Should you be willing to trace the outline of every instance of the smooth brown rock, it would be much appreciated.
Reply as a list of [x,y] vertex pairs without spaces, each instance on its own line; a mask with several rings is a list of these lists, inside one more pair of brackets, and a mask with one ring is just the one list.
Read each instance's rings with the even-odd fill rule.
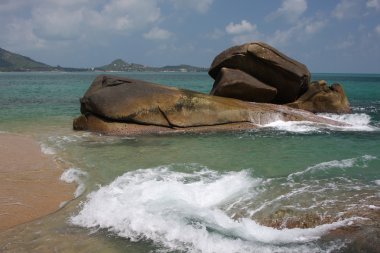
[[324,80],[320,80],[322,81],[312,82],[309,86],[308,91],[304,94],[296,101],[287,105],[293,108],[301,109],[309,111],[315,113],[350,113],[352,112],[347,96],[346,96],[342,86],[340,84],[336,83],[330,86]]
[[191,91],[174,88],[132,79],[108,76],[98,76],[89,89],[81,100],[81,110],[82,114],[90,113],[98,117],[112,121],[169,127],[188,127],[214,125],[236,122],[248,121],[249,115],[248,110],[242,110],[243,106],[241,101],[203,94]]
[[74,119],[73,126],[75,130],[85,130],[109,134],[126,135],[153,133],[200,132],[249,129],[254,128],[258,125],[264,125],[277,120],[306,120],[321,123],[337,125],[345,125],[341,123],[320,117],[308,112],[280,105],[261,103],[251,103],[229,98],[213,96],[191,91],[174,88],[132,79],[110,76],[98,76],[81,100],[81,109],[82,115]]
[[234,98],[246,101],[257,102],[269,103],[273,100],[277,93],[277,89],[267,85],[263,83],[257,79],[241,71],[236,69],[222,68],[219,73],[214,83],[213,88],[210,93],[210,95],[220,96],[225,97]]
[[310,81],[310,73],[305,65],[285,55],[274,48],[262,42],[254,42],[232,47],[224,51],[215,58],[211,65],[209,72],[211,77],[216,78],[223,67],[234,69],[238,69],[256,78],[262,82],[277,89],[277,94],[273,102],[276,103],[283,104],[293,102],[305,92]]

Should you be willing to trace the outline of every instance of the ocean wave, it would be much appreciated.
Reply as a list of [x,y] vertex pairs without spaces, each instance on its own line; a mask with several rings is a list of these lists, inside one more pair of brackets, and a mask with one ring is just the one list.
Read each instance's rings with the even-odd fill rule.
[[262,127],[269,128],[274,128],[278,130],[283,131],[299,133],[319,132],[323,130],[322,129],[320,125],[319,127],[316,123],[307,121],[286,121],[278,120],[262,126]]
[[50,143],[52,147],[53,146],[58,149],[64,149],[67,144],[78,142],[85,140],[91,136],[93,134],[86,132],[85,132],[81,134],[77,134],[58,136],[50,136],[48,139],[49,145]]
[[361,168],[367,167],[367,162],[377,159],[377,157],[370,155],[364,155],[360,157],[359,157],[341,160],[336,160],[325,162],[320,163],[309,167],[302,171],[296,172],[288,175],[287,179],[290,180],[294,180],[294,178],[302,176],[306,174],[309,174],[321,171],[321,170],[338,169],[350,168],[355,166],[359,166]]
[[336,126],[325,124],[318,123],[307,121],[286,121],[278,120],[262,126],[262,127],[267,128],[273,128],[282,131],[298,133],[326,132],[326,130],[339,131],[376,131],[380,130],[376,127],[371,125],[371,118],[369,115],[362,113],[357,113],[353,114],[341,114],[343,115],[335,114],[318,114],[319,116],[348,124],[347,126]]
[[343,114],[328,114],[324,113],[326,114],[317,114],[320,116],[348,124],[351,126],[345,127],[339,127],[343,129],[341,130],[356,131],[370,131],[379,130],[375,127],[370,125],[371,121],[371,119],[370,115],[363,113]]
[[97,144],[95,145],[102,144],[114,144],[122,142],[126,140],[132,140],[135,138],[129,137],[109,136],[105,136],[93,133],[87,132],[83,132],[85,133],[68,135],[56,136],[50,136],[48,139],[48,143],[56,149],[61,150],[65,150],[66,146],[73,143],[79,143],[84,142],[87,144]]
[[75,190],[74,197],[76,198],[83,194],[84,190],[85,192],[85,187],[84,178],[87,177],[87,173],[78,168],[70,168],[66,170],[65,170],[59,179],[67,183],[76,183],[77,185],[76,192]]
[[[128,238],[133,241],[150,240],[170,250],[193,252],[316,252],[324,251],[313,242],[331,230],[352,224],[357,218],[349,218],[305,229],[295,228],[281,230],[261,225],[252,219],[244,217],[235,220],[225,207],[230,207],[249,198],[254,201],[256,195],[260,193],[260,188],[270,181],[252,177],[249,171],[221,173],[207,169],[188,173],[172,171],[167,165],[155,168],[128,172],[114,180],[111,184],[102,187],[96,191],[89,194],[79,213],[69,218],[72,224],[88,228],[105,229],[122,237]],[[335,244],[330,247],[342,247]]]

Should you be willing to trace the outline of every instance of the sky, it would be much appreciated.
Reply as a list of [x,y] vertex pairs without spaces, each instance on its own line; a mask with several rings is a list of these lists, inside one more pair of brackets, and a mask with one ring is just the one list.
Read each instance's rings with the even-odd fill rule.
[[130,63],[137,63],[152,66],[187,64],[205,67],[209,67],[214,57],[227,48],[252,41],[263,41],[273,46],[289,56],[307,65],[311,72],[367,73],[380,73],[380,0],[232,0],[0,0],[0,48],[24,55],[53,66],[76,67],[95,67],[105,65],[118,58],[122,59]]

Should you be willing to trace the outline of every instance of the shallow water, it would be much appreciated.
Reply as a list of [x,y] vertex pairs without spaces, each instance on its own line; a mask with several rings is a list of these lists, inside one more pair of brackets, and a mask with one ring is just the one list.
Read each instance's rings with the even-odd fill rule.
[[[322,115],[350,123],[354,126],[341,128],[313,124],[308,122],[275,122],[248,132],[127,137],[129,138],[105,136],[71,130],[72,118],[79,114],[79,99],[95,77],[96,73],[0,73],[0,131],[24,133],[35,136],[41,142],[41,150],[64,162],[67,169],[61,180],[78,182],[77,199],[67,204],[59,211],[32,223],[22,225],[0,234],[0,252],[7,252],[85,252],[323,252],[353,252],[363,249],[368,252],[378,252],[380,232],[380,75],[315,74],[312,79],[324,79],[330,82],[342,82],[354,109],[353,115]],[[212,87],[212,80],[204,73],[117,73],[135,78],[206,92]]]

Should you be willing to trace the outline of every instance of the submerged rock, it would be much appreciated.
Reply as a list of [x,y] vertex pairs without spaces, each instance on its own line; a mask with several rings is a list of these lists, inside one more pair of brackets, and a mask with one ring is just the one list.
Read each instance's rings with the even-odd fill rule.
[[101,75],[96,78],[81,100],[81,111],[82,115],[74,120],[73,124],[74,130],[86,130],[119,135],[169,132],[188,132],[227,131],[253,128],[258,125],[263,125],[278,120],[291,120],[308,121],[336,125],[343,125],[345,124],[317,116],[311,113],[279,105],[259,103],[250,103],[234,99],[208,95],[192,91],[169,87],[143,81],[120,77]]
[[[310,81],[310,73],[305,65],[289,57],[270,46],[262,42],[253,42],[229,48],[218,55],[212,63],[208,74],[216,80],[223,67],[224,68],[237,69],[250,75],[267,85],[277,89],[277,93],[272,102],[279,104],[283,104],[293,102],[305,92]],[[244,97],[237,95],[233,97],[235,98],[244,100]]]
[[343,89],[342,85],[336,83],[330,86],[328,86],[327,82],[323,80],[319,81],[313,82],[309,85],[307,92],[302,95],[298,100],[292,103],[286,104],[293,108],[301,109],[309,111],[315,113],[352,113],[348,99]]

